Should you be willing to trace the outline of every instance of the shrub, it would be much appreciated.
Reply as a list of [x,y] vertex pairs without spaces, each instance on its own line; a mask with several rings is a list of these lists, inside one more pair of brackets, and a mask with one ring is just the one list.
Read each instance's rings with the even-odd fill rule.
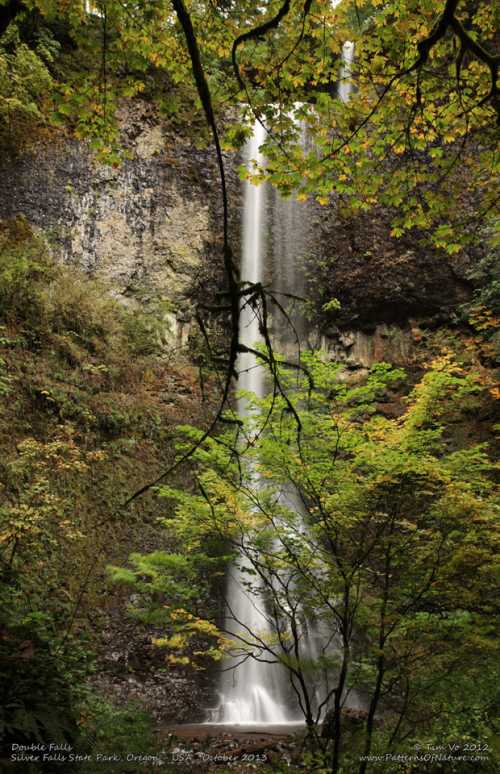
[[69,332],[73,334],[80,344],[91,350],[97,349],[101,340],[108,340],[120,332],[120,311],[117,302],[107,295],[104,287],[94,280],[80,276],[76,283],[73,271],[60,267],[53,281],[45,288],[42,295],[47,325],[51,331],[61,334]]
[[169,317],[172,311],[172,305],[170,301],[162,299],[147,305],[141,310],[123,310],[123,323],[128,345],[133,353],[142,356],[156,355],[161,353],[165,348],[168,338],[172,332]]
[[122,758],[122,763],[119,768],[120,772],[135,772],[141,767],[135,762],[125,762],[128,755],[150,755],[154,749],[152,722],[149,716],[138,706],[131,704],[119,709],[109,702],[94,694],[89,694],[81,710],[81,729],[80,748],[91,750],[93,760],[78,770],[90,774],[94,774],[96,769],[95,760],[97,755],[116,755]]
[[0,312],[3,318],[10,321],[22,320],[31,325],[40,325],[44,314],[44,305],[41,288],[54,277],[54,266],[48,255],[46,247],[41,238],[37,237],[24,219],[19,218],[14,220],[0,223]]

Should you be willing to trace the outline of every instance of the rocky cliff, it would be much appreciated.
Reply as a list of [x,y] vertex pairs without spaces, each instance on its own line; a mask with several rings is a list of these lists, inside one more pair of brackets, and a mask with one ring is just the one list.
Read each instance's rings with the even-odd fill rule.
[[[198,288],[221,280],[220,246],[221,216],[218,177],[212,148],[200,148],[188,137],[181,137],[157,120],[147,103],[135,102],[123,108],[120,113],[121,137],[125,152],[124,162],[115,168],[98,163],[85,143],[66,137],[37,145],[32,151],[14,159],[6,157],[0,162],[0,219],[9,219],[21,215],[43,232],[56,259],[68,265],[76,265],[88,274],[105,282],[114,295],[130,305],[164,300],[168,324],[184,344],[192,310],[190,299]],[[239,188],[236,173],[229,164],[233,200],[238,197]]]
[[[88,274],[105,281],[112,293],[130,306],[161,303],[166,325],[176,345],[185,345],[190,331],[195,298],[216,292],[223,283],[221,255],[221,209],[219,181],[212,147],[198,147],[187,131],[183,137],[158,120],[149,104],[136,100],[121,108],[120,123],[125,159],[117,168],[97,163],[86,144],[67,137],[38,145],[33,151],[15,159],[4,158],[0,163],[0,220],[21,215],[43,232],[55,257],[65,264],[79,266]],[[339,201],[328,207],[308,204],[307,238],[301,237],[302,291],[310,300],[309,344],[327,348],[351,370],[362,370],[379,358],[405,365],[411,364],[421,325],[433,327],[450,319],[458,305],[471,298],[470,268],[478,256],[463,254],[448,256],[429,249],[417,234],[397,239],[390,236],[390,213],[380,211],[346,216]],[[230,195],[232,245],[237,255],[241,217],[241,191],[237,174],[238,158],[226,156]],[[275,252],[276,234],[289,226],[281,221],[282,210],[270,194],[269,253]],[[281,235],[282,248],[297,242],[297,234]],[[341,307],[332,313],[322,309],[333,298],[338,298]],[[268,255],[270,284],[275,284],[273,257]]]

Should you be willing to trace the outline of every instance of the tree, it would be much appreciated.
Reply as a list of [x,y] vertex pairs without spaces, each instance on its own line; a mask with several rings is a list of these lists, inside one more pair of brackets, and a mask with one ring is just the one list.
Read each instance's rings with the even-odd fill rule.
[[[298,389],[292,397],[303,427],[300,436],[284,401],[275,395],[261,401],[248,396],[267,417],[265,428],[255,437],[255,415],[242,430],[250,442],[241,469],[235,450],[239,442],[233,433],[205,440],[196,453],[199,494],[191,494],[162,487],[159,494],[178,503],[163,523],[186,553],[205,568],[198,580],[199,590],[175,602],[192,616],[199,616],[200,606],[189,601],[207,593],[206,568],[208,544],[217,549],[210,560],[222,568],[229,552],[241,567],[247,590],[258,599],[264,594],[266,612],[274,635],[250,631],[243,620],[226,629],[219,623],[219,647],[240,658],[280,662],[288,671],[291,685],[312,734],[327,706],[333,712],[332,772],[340,769],[344,739],[343,708],[350,691],[358,691],[367,710],[360,772],[364,772],[373,747],[395,751],[406,738],[433,740],[445,718],[462,740],[487,734],[492,693],[482,679],[470,695],[461,694],[462,673],[474,674],[479,668],[471,659],[471,640],[483,674],[493,675],[491,630],[493,606],[489,597],[497,538],[494,530],[493,466],[484,444],[454,449],[453,422],[473,407],[484,385],[446,356],[436,360],[409,396],[407,409],[398,419],[386,419],[375,411],[375,403],[403,375],[382,364],[374,367],[366,384],[351,389],[336,379],[337,367],[311,355],[308,364],[317,385],[313,394]],[[315,655],[307,646],[307,622],[317,621],[324,643]],[[141,587],[141,568],[128,579],[147,592],[162,589],[161,570],[154,581]],[[384,732],[377,731],[378,713],[384,712]],[[170,606],[170,595],[157,597],[157,604]],[[185,429],[190,444],[200,432]],[[173,574],[167,583],[176,583],[176,595],[183,592]],[[430,719],[426,710],[430,702],[436,715]],[[168,575],[168,557],[161,561]],[[322,696],[315,700],[319,683]]]
[[78,487],[92,464],[103,458],[102,452],[83,452],[75,442],[73,429],[65,425],[47,444],[28,437],[18,444],[16,458],[3,460],[2,469],[2,503],[0,507],[0,679],[2,702],[0,729],[3,754],[8,754],[11,742],[30,742],[48,735],[59,741],[73,741],[78,735],[78,705],[82,700],[90,653],[83,647],[84,637],[73,632],[86,579],[70,572],[69,565],[84,558],[85,535],[83,525],[77,517]]

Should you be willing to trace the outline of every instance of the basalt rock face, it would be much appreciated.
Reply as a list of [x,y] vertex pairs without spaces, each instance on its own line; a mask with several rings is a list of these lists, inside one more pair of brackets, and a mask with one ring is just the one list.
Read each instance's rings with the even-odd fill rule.
[[369,212],[356,215],[343,216],[340,206],[328,210],[316,211],[315,226],[316,237],[310,261],[312,274],[315,266],[322,280],[320,293],[316,292],[316,299],[325,303],[335,296],[342,305],[335,319],[336,325],[352,326],[371,332],[379,323],[404,325],[411,319],[435,318],[437,322],[446,321],[453,309],[470,298],[472,287],[468,277],[472,266],[479,256],[460,252],[451,256],[430,246],[424,235],[413,230],[398,238],[391,235],[391,214],[379,208],[373,208]]
[[369,332],[354,328],[342,328],[329,325],[325,334],[317,330],[312,330],[308,340],[309,348],[320,348],[329,352],[331,359],[343,365],[343,377],[348,381],[359,381],[365,376],[371,366],[377,362],[385,362],[411,369],[419,364],[420,359],[419,346],[422,340],[422,331],[413,319],[404,324],[390,324],[382,323]]
[[[168,352],[162,364],[153,359],[151,369],[162,368],[164,391],[158,392],[158,403],[171,409],[171,419],[162,414],[143,449],[138,441],[139,458],[152,452],[154,431],[165,431],[163,454],[142,477],[137,486],[149,481],[168,466],[174,443],[164,427],[190,422],[202,427],[207,421],[203,412],[186,415],[197,388],[198,370],[193,381],[186,365],[181,374],[177,344],[186,344],[196,304],[201,295],[206,302],[223,285],[222,248],[222,212],[219,177],[212,146],[198,148],[187,132],[180,137],[158,119],[149,105],[138,102],[123,107],[120,117],[123,144],[130,155],[116,168],[98,163],[87,144],[66,136],[52,143],[40,142],[30,151],[16,158],[0,157],[0,220],[23,217],[46,239],[55,260],[103,281],[103,287],[130,307],[145,307],[159,300],[168,300],[166,328],[175,334],[173,358]],[[128,596],[106,586],[94,614],[104,623],[96,650],[95,689],[119,704],[137,700],[159,721],[203,719],[203,708],[209,704],[200,675],[168,668],[164,652],[152,646],[151,631],[128,618]],[[145,522],[136,533],[132,528],[118,546],[111,540],[106,556],[112,564],[125,565],[130,552],[148,553],[165,547],[160,526],[148,529],[148,518],[156,521],[153,508],[144,505]],[[128,417],[131,396],[103,390],[96,392],[96,417]],[[239,183],[233,161],[226,166],[232,206],[231,234],[234,244],[239,244]],[[113,427],[98,420],[105,444]],[[207,405],[197,393],[196,408]],[[210,402],[211,384],[208,380],[206,401]],[[189,473],[183,473],[190,485]]]
[[[70,138],[39,145],[32,152],[14,160],[5,158],[0,163],[0,219],[23,215],[29,222],[43,231],[57,260],[83,268],[88,274],[105,281],[115,295],[128,303],[145,303],[160,298],[168,300],[178,323],[189,321],[191,310],[190,298],[201,285],[207,294],[207,287],[222,282],[221,217],[220,187],[213,149],[208,147],[199,150],[189,138],[180,136],[161,123],[147,103],[133,102],[120,110],[121,139],[130,157],[115,168],[97,162],[85,143]],[[233,165],[229,164],[229,184],[233,201],[239,198],[239,185]]]
[[[431,330],[454,321],[457,309],[471,298],[474,289],[470,279],[471,269],[482,256],[462,251],[452,256],[432,248],[422,234],[412,232],[397,238],[391,235],[391,213],[375,207],[367,213],[344,215],[338,202],[327,208],[311,205],[312,239],[306,256],[307,296],[312,300],[313,322],[309,339],[311,346],[321,346],[330,351],[332,357],[344,363],[347,371],[358,371],[358,377],[373,363],[381,360],[412,368],[421,348],[422,330]],[[339,301],[328,310],[328,305],[333,298]]]

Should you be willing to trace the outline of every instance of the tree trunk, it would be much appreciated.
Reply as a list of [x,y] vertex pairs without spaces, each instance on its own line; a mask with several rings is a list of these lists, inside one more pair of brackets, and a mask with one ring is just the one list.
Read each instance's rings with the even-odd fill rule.
[[341,714],[342,706],[342,697],[344,690],[347,675],[349,660],[349,644],[347,636],[344,632],[343,639],[342,662],[337,687],[334,694],[333,731],[332,774],[337,774],[340,764],[342,736],[342,718]]
[[366,730],[366,735],[364,753],[365,760],[361,761],[359,772],[359,774],[365,774],[367,769],[368,761],[365,759],[370,755],[372,740],[375,714],[377,709],[381,691],[382,683],[385,671],[385,658],[383,654],[379,658],[377,664],[377,678],[373,695],[371,700],[367,719]]

